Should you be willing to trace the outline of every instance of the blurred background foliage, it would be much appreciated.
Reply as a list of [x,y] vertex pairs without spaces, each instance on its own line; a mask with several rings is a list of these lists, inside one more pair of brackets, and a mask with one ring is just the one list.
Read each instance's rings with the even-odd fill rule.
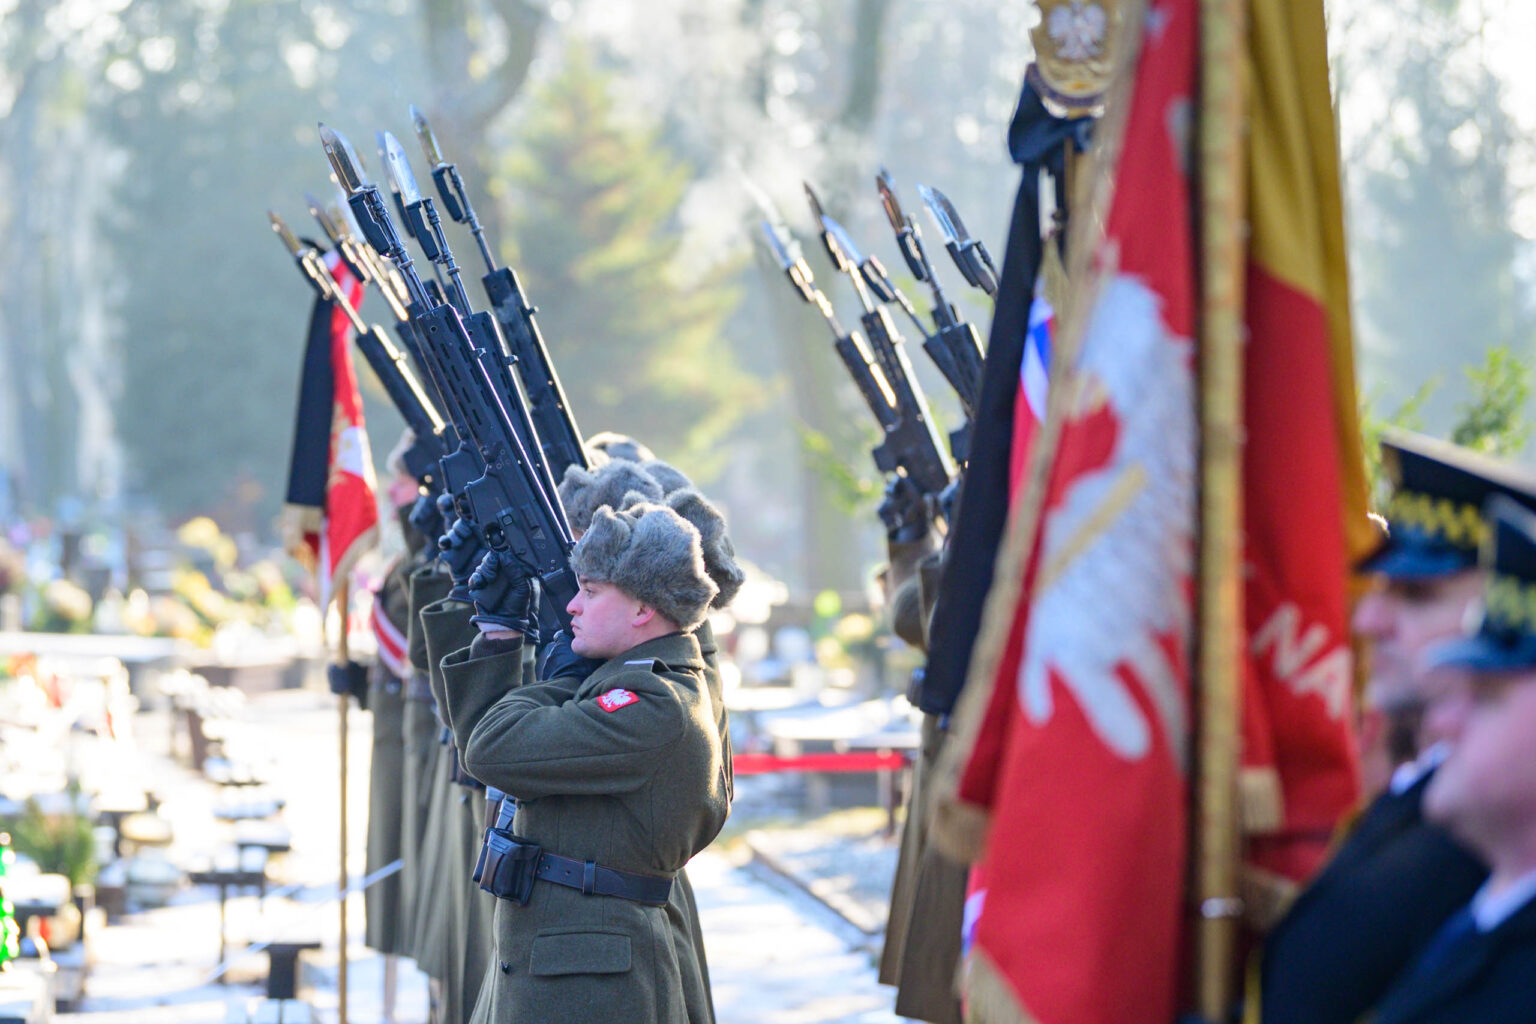
[[[810,178],[863,247],[901,266],[871,187],[878,166],[889,167],[911,208],[919,181],[941,186],[997,255],[1016,180],[1003,139],[1026,59],[1032,4],[945,0],[0,0],[0,224],[10,242],[0,252],[0,518],[212,517],[230,535],[272,538],[284,477],[309,292],[264,224],[268,206],[307,228],[302,193],[332,194],[314,128],[322,120],[348,134],[373,169],[371,132],[388,127],[409,143],[408,103],[420,104],[464,174],[493,244],[521,273],[583,428],[632,431],[724,500],[742,553],[799,589],[858,588],[879,534],[874,516],[859,514],[853,544],[848,509],[879,494],[865,417],[814,312],[796,303],[756,240],[755,182],[811,242],[800,182]],[[1362,384],[1373,424],[1397,418],[1504,452],[1524,450],[1533,334],[1533,270],[1529,123],[1487,50],[1512,0],[1340,0],[1329,7],[1343,129]],[[400,423],[363,370],[375,455],[389,451]],[[916,359],[939,420],[959,422],[944,382]],[[814,270],[847,317],[854,298],[807,243]],[[983,326],[990,310],[943,266],[950,291]],[[450,229],[462,266],[479,267],[469,236]]]

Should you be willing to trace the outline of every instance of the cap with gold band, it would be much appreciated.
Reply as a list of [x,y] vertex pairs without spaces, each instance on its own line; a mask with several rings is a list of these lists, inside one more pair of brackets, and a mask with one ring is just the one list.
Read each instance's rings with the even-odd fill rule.
[[1357,566],[1360,570],[1402,580],[1434,578],[1470,569],[1478,565],[1478,553],[1488,533],[1482,507],[1492,496],[1501,495],[1536,512],[1536,473],[1471,452],[1457,445],[1405,432],[1389,432],[1381,443],[1383,466],[1394,488],[1384,511],[1390,533],[1381,547]]
[[1427,660],[1432,667],[1458,666],[1478,672],[1496,672],[1536,667],[1536,513],[1503,495],[1494,495],[1484,509],[1489,525],[1489,542],[1484,546],[1480,563],[1487,571],[1480,612],[1472,629],[1462,637],[1438,646],[1428,653]]

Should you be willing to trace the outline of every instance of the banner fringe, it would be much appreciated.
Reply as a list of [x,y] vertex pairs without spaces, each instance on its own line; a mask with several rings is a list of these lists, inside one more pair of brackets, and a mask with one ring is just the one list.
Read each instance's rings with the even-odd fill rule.
[[1280,831],[1284,823],[1284,798],[1280,775],[1274,766],[1243,767],[1239,776],[1240,819],[1246,834],[1266,834]]
[[964,970],[965,1018],[966,1024],[1039,1024],[1038,1020],[1023,1007],[1001,972],[982,951],[978,950],[971,955]]

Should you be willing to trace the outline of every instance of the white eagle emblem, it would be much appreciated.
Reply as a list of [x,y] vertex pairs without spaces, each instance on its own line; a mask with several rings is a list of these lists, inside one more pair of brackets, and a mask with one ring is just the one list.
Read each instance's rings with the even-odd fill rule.
[[1049,14],[1047,30],[1060,58],[1070,61],[1085,61],[1099,56],[1105,43],[1108,24],[1106,13],[1099,3],[1071,0],[1070,4],[1056,7]]
[[1087,327],[1079,372],[1083,395],[1070,415],[1074,421],[1108,413],[1113,420],[1113,444],[1104,462],[1073,478],[1044,521],[1039,571],[1018,678],[1018,694],[1024,714],[1036,725],[1049,721],[1054,710],[1050,673],[1059,677],[1102,742],[1122,758],[1138,761],[1150,751],[1153,725],[1143,708],[1151,707],[1177,762],[1183,763],[1188,727],[1182,666],[1170,658],[1165,642],[1182,649],[1190,622],[1189,582],[1193,569],[1195,498],[1195,398],[1190,339],[1171,335],[1162,318],[1159,297],[1141,281],[1123,273],[1107,281]]

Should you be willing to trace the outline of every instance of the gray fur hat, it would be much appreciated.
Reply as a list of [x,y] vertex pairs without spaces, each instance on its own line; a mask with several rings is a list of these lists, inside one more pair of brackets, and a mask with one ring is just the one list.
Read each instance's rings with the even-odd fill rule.
[[640,466],[662,487],[664,493],[668,494],[681,489],[692,488],[692,482],[686,475],[676,468],[663,460],[653,458],[641,462]]
[[637,463],[655,459],[655,454],[646,446],[630,436],[611,431],[601,431],[588,438],[585,445],[588,451],[600,452],[609,459],[618,459]]
[[416,443],[416,436],[410,427],[405,427],[397,443],[388,454],[386,460],[386,468],[392,475],[410,475],[404,461],[405,453]]
[[694,526],[700,535],[702,552],[707,573],[718,589],[712,608],[725,608],[730,604],[744,582],[745,573],[736,562],[734,548],[728,534],[725,520],[721,512],[699,492],[691,487],[670,491],[665,498],[666,504]]
[[557,488],[570,528],[578,534],[588,529],[597,509],[604,505],[619,509],[627,493],[638,492],[645,500],[658,501],[663,497],[662,487],[635,462],[616,459],[590,470],[571,465]]
[[698,531],[686,519],[665,505],[638,502],[620,511],[605,506],[597,509],[586,532],[571,554],[571,565],[578,577],[610,584],[651,607],[685,632],[697,628],[704,620],[718,589],[707,574]]

